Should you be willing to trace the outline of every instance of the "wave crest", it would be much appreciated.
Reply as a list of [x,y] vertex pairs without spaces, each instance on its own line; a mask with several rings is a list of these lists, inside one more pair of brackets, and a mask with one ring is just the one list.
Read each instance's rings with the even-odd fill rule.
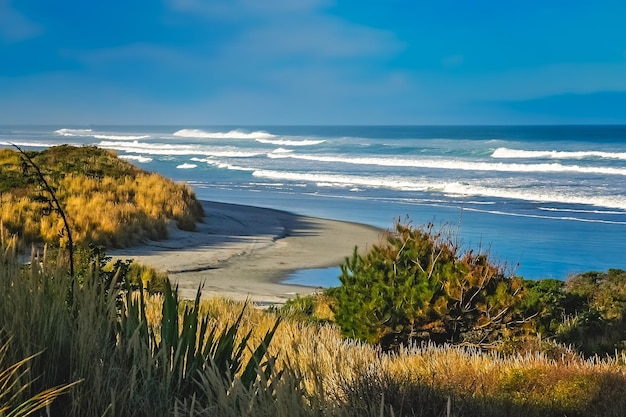
[[252,173],[254,177],[277,180],[296,181],[315,183],[319,186],[329,186],[347,188],[357,187],[384,188],[405,191],[424,191],[464,197],[488,197],[540,202],[551,202],[587,205],[626,210],[626,197],[621,196],[570,194],[544,189],[528,189],[524,190],[505,187],[488,187],[477,184],[455,181],[444,181],[437,183],[430,181],[398,177],[368,177],[353,175],[318,173],[307,173],[287,171],[265,170],[256,170]]
[[204,147],[197,145],[159,144],[153,143],[145,143],[137,141],[124,142],[112,141],[103,141],[98,144],[99,147],[120,151],[133,152],[154,155],[196,155],[220,157],[246,158],[261,155],[265,153],[264,151],[257,151],[251,150],[247,151],[227,148],[218,148]]
[[150,138],[150,135],[117,135],[100,133],[96,133],[91,129],[73,129],[63,128],[55,131],[56,134],[67,137],[92,137],[97,139],[120,140],[136,140]]
[[315,140],[311,139],[297,140],[277,139],[273,140],[269,139],[256,139],[257,142],[265,144],[269,144],[281,146],[311,146],[320,144],[326,142],[325,140]]
[[525,150],[513,149],[501,147],[496,149],[491,155],[493,158],[508,159],[531,159],[535,158],[542,159],[583,159],[594,158],[613,159],[626,160],[626,152],[620,152],[588,151],[578,151],[534,150]]
[[197,165],[195,164],[188,163],[184,163],[176,166],[177,169],[193,169],[197,167]]
[[275,135],[262,131],[247,132],[242,130],[237,129],[226,132],[211,132],[198,129],[182,129],[173,133],[173,136],[185,138],[198,138],[221,139],[266,139],[275,137]]
[[118,157],[122,159],[128,160],[132,160],[136,161],[140,163],[148,163],[152,161],[153,159],[149,157],[145,157],[141,155],[119,155]]
[[67,136],[71,137],[78,136],[90,136],[92,133],[92,129],[75,129],[63,128],[55,131],[56,134],[63,136]]
[[546,172],[582,173],[591,174],[616,175],[626,176],[626,169],[622,168],[569,165],[565,165],[558,163],[540,163],[536,164],[506,163],[478,162],[450,159],[435,159],[368,157],[357,157],[313,155],[290,153],[272,153],[267,156],[274,159],[289,158],[320,162],[340,163],[362,165],[368,165],[396,167],[440,169],[471,171],[520,172],[518,173]]

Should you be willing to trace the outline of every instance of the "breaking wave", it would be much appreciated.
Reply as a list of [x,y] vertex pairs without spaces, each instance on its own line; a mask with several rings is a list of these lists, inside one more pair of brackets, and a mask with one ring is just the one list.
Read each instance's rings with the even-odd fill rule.
[[196,164],[184,163],[176,166],[177,169],[192,169],[197,167],[197,165]]
[[247,132],[242,130],[237,129],[226,132],[211,132],[198,129],[181,129],[172,134],[174,136],[184,138],[198,138],[221,139],[266,139],[275,137],[275,135],[262,131]]
[[140,163],[148,163],[152,161],[154,159],[147,157],[146,157],[139,155],[119,155],[119,158],[127,160],[131,160],[136,161]]
[[337,174],[319,173],[310,173],[269,170],[254,170],[253,176],[261,178],[267,178],[275,180],[300,181],[314,183],[320,186],[347,187],[362,187],[383,188],[407,191],[419,191],[441,193],[447,195],[468,197],[475,196],[521,200],[539,202],[551,202],[589,205],[626,210],[626,196],[618,196],[572,194],[562,193],[555,190],[536,188],[528,188],[524,189],[500,187],[488,187],[481,185],[455,181],[444,181],[437,183],[430,180],[423,180],[400,177],[381,177]]
[[277,139],[273,140],[269,139],[256,139],[257,142],[265,144],[271,144],[281,146],[311,146],[320,144],[326,142],[325,140],[315,140],[311,139],[297,140]]
[[542,159],[580,159],[597,158],[626,160],[626,152],[583,151],[531,150],[524,150],[504,148],[498,148],[490,155],[494,158],[507,159],[531,159],[535,158]]
[[61,136],[70,137],[92,137],[96,139],[121,140],[137,140],[149,138],[151,137],[148,135],[130,135],[108,134],[95,132],[91,129],[71,129],[63,128],[55,131],[55,133]]
[[439,169],[474,171],[519,172],[553,172],[574,173],[620,175],[626,176],[626,168],[581,166],[556,163],[523,164],[513,163],[476,162],[452,159],[432,159],[385,157],[356,157],[313,155],[279,152],[271,152],[267,157],[274,158],[291,158],[311,161],[352,164],[397,167],[405,167]]

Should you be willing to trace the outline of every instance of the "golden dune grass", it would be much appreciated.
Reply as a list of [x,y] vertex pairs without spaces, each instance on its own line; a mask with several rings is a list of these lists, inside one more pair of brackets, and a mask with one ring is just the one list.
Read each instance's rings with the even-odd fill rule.
[[[470,348],[428,345],[403,348],[397,353],[385,353],[376,347],[342,338],[339,329],[330,324],[320,325],[302,323],[287,318],[281,324],[270,346],[270,352],[281,359],[282,365],[297,369],[310,396],[340,402],[346,399],[346,387],[363,382],[364,377],[369,378],[372,384],[385,380],[387,385],[396,384],[409,392],[418,389],[428,389],[456,399],[457,403],[478,403],[499,404],[504,403],[524,409],[555,411],[589,410],[599,403],[624,407],[623,397],[626,393],[626,360],[623,356],[591,359],[568,355],[560,359],[552,359],[541,353],[507,355]],[[241,310],[243,304],[218,298],[202,301],[202,309],[212,316],[221,325],[232,322]],[[276,319],[274,314],[248,307],[243,323],[242,334],[252,329],[258,342]],[[151,321],[159,316],[159,296],[150,300],[149,316]]]

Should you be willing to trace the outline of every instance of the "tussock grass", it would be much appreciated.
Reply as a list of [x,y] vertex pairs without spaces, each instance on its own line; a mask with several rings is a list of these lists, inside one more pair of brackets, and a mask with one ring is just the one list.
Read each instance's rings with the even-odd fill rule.
[[[277,368],[298,376],[292,383],[303,396],[295,402],[301,405],[296,414],[284,414],[273,408],[275,415],[317,415],[340,416],[382,415],[395,416],[444,416],[449,402],[454,416],[617,416],[626,414],[626,356],[584,358],[563,347],[564,354],[558,358],[539,352],[524,354],[506,354],[469,347],[426,345],[405,347],[394,353],[388,353],[370,345],[343,338],[339,329],[331,324],[318,325],[287,318],[283,320],[270,345],[270,354],[278,358]],[[221,298],[202,301],[200,307],[218,323],[231,322],[240,309],[241,304]],[[275,320],[274,314],[256,309],[247,309],[242,322],[242,334],[250,330],[258,341]],[[150,310],[158,317],[160,298],[156,296],[149,299]],[[290,403],[289,410],[294,413],[294,403]],[[237,415],[223,411],[221,415]]]
[[[159,240],[166,237],[169,224],[173,222],[182,230],[194,230],[196,222],[201,220],[203,212],[192,191],[187,185],[178,183],[154,173],[143,171],[120,159],[113,152],[92,147],[81,147],[59,146],[32,155],[33,161],[38,164],[48,181],[55,189],[56,196],[62,204],[71,227],[74,241],[79,244],[93,244],[111,247],[125,247],[147,239]],[[21,236],[23,241],[57,243],[59,231],[63,228],[62,220],[53,213],[47,213],[48,207],[37,184],[22,167],[17,152],[2,150],[0,156],[0,203],[0,219],[8,230]],[[61,237],[61,246],[66,238]]]
[[[327,415],[380,415],[381,411],[383,415],[430,416],[445,415],[449,400],[454,416],[587,416],[626,415],[626,356],[583,358],[563,348],[564,355],[557,359],[539,352],[524,354],[505,354],[468,347],[425,345],[405,347],[396,353],[387,353],[369,345],[342,338],[339,329],[329,324],[318,326],[285,319],[274,338],[271,351],[281,359],[284,368],[297,369],[307,396],[309,405],[319,407]],[[252,323],[263,323],[267,313],[255,310],[249,312]]]

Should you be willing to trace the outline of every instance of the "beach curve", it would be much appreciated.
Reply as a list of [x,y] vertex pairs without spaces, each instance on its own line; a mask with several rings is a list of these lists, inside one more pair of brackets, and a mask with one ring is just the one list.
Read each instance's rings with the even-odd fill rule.
[[248,300],[260,306],[279,305],[296,296],[310,294],[319,288],[281,283],[288,275],[298,270],[338,266],[353,252],[356,245],[361,253],[379,241],[382,230],[369,225],[298,215],[274,209],[209,201],[200,201],[205,212],[204,222],[197,224],[196,232],[188,232],[172,227],[168,239],[161,241],[150,241],[138,246],[108,251],[114,259],[131,259],[168,274],[173,284],[178,285],[180,298],[193,299],[200,284],[203,297],[223,296],[237,301]]

